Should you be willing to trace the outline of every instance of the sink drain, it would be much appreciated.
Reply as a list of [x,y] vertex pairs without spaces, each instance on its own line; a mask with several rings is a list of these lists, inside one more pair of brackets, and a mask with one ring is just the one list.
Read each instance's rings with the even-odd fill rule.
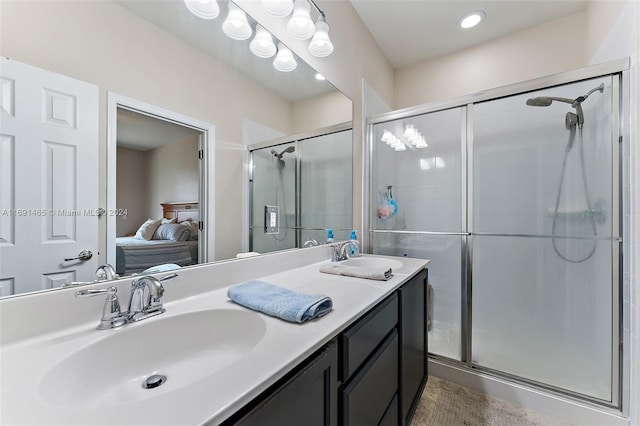
[[152,389],[160,386],[166,382],[167,378],[166,376],[154,374],[155,375],[150,376],[143,382],[142,387],[146,389]]

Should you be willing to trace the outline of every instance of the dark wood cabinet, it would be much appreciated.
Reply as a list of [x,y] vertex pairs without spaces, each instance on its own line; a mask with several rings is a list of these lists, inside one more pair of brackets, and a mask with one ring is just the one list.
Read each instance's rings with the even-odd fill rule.
[[400,398],[402,418],[400,424],[409,425],[428,377],[428,367],[427,356],[428,350],[426,309],[427,305],[426,293],[427,287],[427,271],[425,270],[399,289],[399,298],[400,306],[399,310],[400,322],[399,320],[401,354],[400,373],[401,379]]
[[301,424],[315,426],[396,426],[409,424],[427,380],[427,331],[426,326],[427,294],[427,271],[423,270],[352,324],[334,339],[241,410],[223,423],[223,425],[240,425],[277,426]]
[[268,395],[246,413],[239,418],[235,416],[224,423],[229,425],[266,426],[300,425],[321,426],[336,426],[338,422],[337,401],[337,391],[338,381],[337,377],[338,357],[337,344],[334,340],[318,353],[312,356],[299,371],[281,383],[276,384],[275,388],[267,391]]
[[390,402],[396,394],[398,386],[398,357],[399,351],[397,330],[394,328],[381,345],[341,391],[342,406],[341,415],[341,424],[353,426],[361,426],[376,425],[380,423]]

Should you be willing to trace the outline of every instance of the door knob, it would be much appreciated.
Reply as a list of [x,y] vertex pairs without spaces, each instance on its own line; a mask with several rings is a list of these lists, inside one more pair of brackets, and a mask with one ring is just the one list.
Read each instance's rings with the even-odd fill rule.
[[86,261],[91,259],[93,255],[93,253],[89,250],[82,250],[78,255],[77,257],[71,258],[65,258],[64,261],[70,261],[77,260]]

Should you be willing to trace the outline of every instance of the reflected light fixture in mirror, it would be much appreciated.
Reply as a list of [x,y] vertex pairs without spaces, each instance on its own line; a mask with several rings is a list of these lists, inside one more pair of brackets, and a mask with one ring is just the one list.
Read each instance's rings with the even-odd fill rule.
[[277,49],[274,43],[272,35],[267,31],[260,25],[256,23],[256,33],[253,39],[250,44],[250,49],[252,53],[261,58],[269,58],[275,55]]
[[279,41],[278,46],[278,52],[273,62],[273,66],[279,71],[284,72],[288,72],[292,71],[297,68],[297,63],[290,49],[289,49],[281,43]]
[[290,35],[295,38],[301,40],[305,40],[310,38],[314,35],[315,27],[310,15],[310,4],[305,0],[295,0],[293,14],[287,25],[287,29]]
[[252,33],[252,29],[248,22],[245,12],[231,2],[229,2],[229,12],[222,26],[223,32],[232,39],[239,40],[245,40],[251,37]]
[[215,19],[219,15],[220,11],[218,4],[216,0],[184,0],[186,7],[195,15],[203,19]]
[[278,18],[282,18],[288,16],[292,12],[293,8],[293,0],[262,0],[261,4],[266,13],[274,17]]
[[330,31],[323,14],[318,19],[315,26],[316,30],[308,47],[309,52],[314,56],[319,57],[325,57],[330,55],[335,48],[329,38],[328,32]]

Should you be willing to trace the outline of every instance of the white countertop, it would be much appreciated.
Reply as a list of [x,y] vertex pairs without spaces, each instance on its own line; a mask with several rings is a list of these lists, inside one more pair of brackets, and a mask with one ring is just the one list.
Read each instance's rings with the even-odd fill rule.
[[[218,424],[237,411],[331,339],[427,265],[426,259],[392,258],[404,263],[389,281],[375,281],[319,273],[319,266],[327,261],[308,264],[277,273],[254,277],[299,292],[328,295],[333,301],[333,310],[324,317],[301,324],[291,323],[249,310],[230,301],[226,294],[228,285],[212,290],[165,302],[166,313],[118,329],[102,331],[94,329],[100,312],[95,311],[95,320],[5,344],[0,351],[0,424],[74,425],[107,424],[137,425],[152,424],[198,425],[207,422]],[[265,322],[264,333],[253,347],[215,371],[205,372],[186,385],[180,386],[179,380],[170,380],[156,389],[142,389],[138,379],[132,380],[131,391],[137,393],[131,398],[105,398],[92,405],[79,398],[76,404],[56,404],[41,393],[42,380],[52,368],[75,352],[128,327],[144,327],[154,321],[164,321],[187,312],[212,309],[249,312]],[[79,368],[77,374],[85,378],[104,367],[97,363],[89,369]],[[197,273],[215,278],[216,264],[201,267]],[[235,264],[239,269],[260,264],[247,259]],[[149,339],[162,350],[163,335],[153,335]],[[127,348],[113,348],[114,351],[127,351]],[[170,378],[172,371],[161,371]],[[234,267],[227,265],[225,269],[232,271]],[[172,288],[187,284],[175,283]],[[166,294],[172,289],[166,284]],[[94,383],[98,390],[102,383]]]

